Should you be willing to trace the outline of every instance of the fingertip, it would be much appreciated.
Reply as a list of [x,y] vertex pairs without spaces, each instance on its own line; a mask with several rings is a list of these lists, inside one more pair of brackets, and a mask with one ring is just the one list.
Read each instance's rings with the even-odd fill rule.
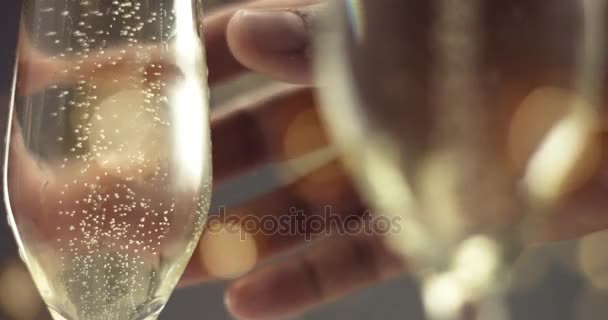
[[54,62],[40,54],[32,53],[21,55],[18,68],[20,73],[16,86],[19,94],[24,95],[29,95],[42,90],[46,87],[53,83],[60,83],[64,81],[65,75],[61,73],[61,70],[67,70],[67,66],[63,63],[59,62]]
[[249,67],[247,61],[250,60],[249,55],[256,52],[255,48],[249,48],[250,46],[247,35],[246,31],[244,31],[242,25],[241,20],[244,13],[243,10],[238,10],[229,21],[226,30],[226,40],[229,49],[236,60],[240,63]]
[[246,280],[239,279],[230,285],[227,289],[224,296],[224,302],[226,307],[230,314],[238,320],[256,320],[256,314],[255,310],[252,311],[247,305],[247,303],[243,303],[241,297],[244,295],[246,298],[247,285]]
[[233,282],[225,292],[225,302],[228,310],[239,320],[263,320],[296,315],[321,302],[322,298],[316,288],[316,284],[311,282],[305,265],[299,259],[293,259],[268,266],[253,272]]
[[234,281],[227,289],[224,297],[227,310],[238,320],[262,320],[271,319],[290,313],[292,305],[290,299],[283,299],[290,294],[284,291],[289,288],[289,282],[284,279],[281,281],[283,285],[278,285],[274,276],[263,271],[261,274],[251,274]]
[[224,303],[229,313],[235,317],[237,319],[242,319],[239,314],[238,306],[239,305],[235,306],[234,301],[235,301],[234,296],[234,285],[230,285],[226,290],[224,296]]
[[308,52],[310,45],[310,34],[308,26],[300,15],[288,10],[259,10],[246,9],[237,11],[229,21],[226,31],[226,37],[229,48],[236,59],[242,64],[252,70],[269,76],[278,80],[297,83],[310,83],[310,61]]

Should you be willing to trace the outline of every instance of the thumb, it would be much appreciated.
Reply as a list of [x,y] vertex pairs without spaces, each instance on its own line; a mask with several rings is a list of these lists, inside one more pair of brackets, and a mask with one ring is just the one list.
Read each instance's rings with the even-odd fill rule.
[[236,59],[245,66],[252,70],[269,76],[278,80],[297,83],[308,83],[312,82],[311,61],[311,50],[314,26],[320,15],[325,10],[326,4],[316,4],[307,6],[283,9],[246,9],[236,12],[231,19],[227,28],[227,40],[230,48]]

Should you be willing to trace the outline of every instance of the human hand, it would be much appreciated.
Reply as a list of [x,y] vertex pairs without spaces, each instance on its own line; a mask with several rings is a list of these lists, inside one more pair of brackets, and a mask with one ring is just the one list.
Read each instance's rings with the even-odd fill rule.
[[[506,114],[505,127],[521,103],[539,88],[548,87],[563,89],[561,99],[568,100],[568,77],[574,69],[568,48],[575,46],[577,29],[572,8],[564,1],[515,3],[495,2],[491,11],[501,22],[487,28],[492,36],[488,50],[491,66],[496,68],[499,88],[495,98],[496,105]],[[350,273],[343,265],[329,258],[340,257],[340,252],[333,250],[329,244],[336,241],[348,241],[349,237],[337,236],[321,241],[307,252],[301,253],[302,261],[295,259],[261,267],[232,284],[228,294],[231,309],[243,318],[268,318],[298,313],[317,304],[329,301],[370,282],[369,278],[341,280],[329,263],[333,263],[344,272]],[[604,189],[601,174],[590,175],[584,172],[564,199],[549,219],[536,226],[536,241],[558,240],[577,237],[606,227],[606,216],[602,212],[607,203],[601,195]],[[298,74],[303,62],[306,66],[308,45],[297,51],[287,51],[292,55],[297,52],[296,59],[285,59],[285,55],[270,55],[263,46],[265,38],[259,38],[263,32],[255,33],[255,20],[249,14],[270,18],[270,13],[240,13],[234,17],[229,26],[229,43],[239,61],[251,69],[295,82],[300,82],[310,76],[310,65]],[[287,212],[290,206],[310,208],[309,215],[321,212],[322,205],[316,202],[310,206],[308,199],[304,199],[306,205],[302,205],[302,187],[295,183],[292,191],[280,192],[233,210],[236,215],[240,212],[251,213]],[[570,22],[557,32],[561,35],[559,42],[549,35],[556,30],[548,30],[542,23],[559,16]],[[304,25],[312,25],[320,7],[300,8],[299,14],[309,19]],[[283,144],[287,133],[281,135],[274,132],[265,137],[273,149]],[[380,239],[379,244],[371,246],[371,250],[391,256]],[[345,204],[331,197],[320,203],[338,207]],[[288,285],[301,283],[298,279],[304,279],[303,283],[313,284],[304,290]],[[293,271],[301,268],[313,269],[312,277],[303,272],[299,275]],[[284,239],[276,237],[281,240],[256,240],[257,243],[282,243]],[[314,184],[307,188],[309,194],[322,189]],[[519,7],[520,16],[509,16],[503,12],[512,12]],[[377,269],[391,269],[388,264],[378,263]],[[355,262],[349,267],[357,273],[359,264]],[[327,262],[310,256],[317,257],[323,252]],[[599,149],[603,149],[604,140],[601,136]],[[313,126],[323,131],[320,122]],[[355,202],[355,197],[345,197],[348,201]],[[532,141],[540,137],[523,137]],[[300,290],[306,295],[305,299],[299,295]],[[547,118],[556,116],[548,111]],[[352,261],[346,256],[341,262]],[[282,127],[290,120],[282,120]],[[263,261],[266,256],[262,255],[257,258]],[[279,33],[280,28],[275,27],[274,32]],[[288,104],[284,103],[281,108],[287,108]],[[272,252],[271,257],[281,252]],[[589,164],[582,160],[581,165]]]
[[[386,247],[382,236],[366,234],[363,230],[360,234],[330,235],[317,241],[290,259],[267,263],[275,257],[307,243],[306,234],[279,235],[273,234],[253,234],[257,269],[232,282],[227,292],[228,306],[236,317],[246,319],[265,319],[297,314],[319,304],[333,300],[353,290],[396,275],[406,270],[405,263]],[[211,85],[216,85],[248,70],[259,72],[284,81],[311,84],[310,48],[311,44],[311,28],[322,7],[315,1],[270,1],[266,0],[240,5],[210,13],[205,22]],[[317,113],[313,88],[291,88],[273,90],[240,99],[213,115],[212,128],[214,171],[217,183],[273,161],[288,160],[326,147],[329,142]],[[366,208],[357,195],[339,161],[335,160],[290,184],[268,194],[227,211],[226,215],[240,217],[266,214],[278,216],[289,213],[290,208],[303,209],[308,216],[320,215],[327,205],[345,219],[365,216]],[[513,107],[535,88],[543,84],[562,85],[569,67],[567,63],[550,63],[564,60],[549,49],[556,44],[547,36],[545,42],[536,43],[528,58],[516,63],[497,54],[497,66],[512,68],[504,74],[505,83],[518,85],[502,93],[502,104]],[[569,196],[555,216],[539,228],[540,238],[553,240],[574,237],[605,228],[608,222],[601,212],[606,206],[599,178]],[[184,282],[211,280],[218,274],[209,273],[208,241],[213,241],[212,233],[206,232],[187,272]],[[496,37],[511,44],[521,30]],[[573,32],[563,32],[562,43],[571,38]],[[539,55],[545,59],[545,64],[537,65]],[[256,8],[256,11],[238,11],[244,8]],[[533,19],[540,11],[530,11]],[[539,6],[538,1],[529,6]]]

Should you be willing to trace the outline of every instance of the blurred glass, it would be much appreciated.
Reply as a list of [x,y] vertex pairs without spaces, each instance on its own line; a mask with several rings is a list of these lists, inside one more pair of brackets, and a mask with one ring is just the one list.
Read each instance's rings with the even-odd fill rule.
[[389,240],[415,268],[423,284],[423,294],[428,314],[432,319],[507,318],[507,313],[499,298],[508,269],[535,227],[564,195],[579,188],[597,171],[600,155],[598,135],[601,129],[599,106],[605,65],[605,1],[562,1],[338,0],[321,27],[316,54],[324,117],[363,193],[379,213],[401,218],[404,230]]

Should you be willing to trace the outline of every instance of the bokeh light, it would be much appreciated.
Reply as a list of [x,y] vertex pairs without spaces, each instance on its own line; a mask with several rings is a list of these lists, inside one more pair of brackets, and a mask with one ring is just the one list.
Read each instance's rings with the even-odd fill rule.
[[257,247],[254,237],[241,227],[235,224],[224,224],[226,225],[214,227],[212,232],[205,232],[200,243],[200,257],[202,264],[211,276],[222,279],[231,279],[242,275],[252,269],[257,261]]

